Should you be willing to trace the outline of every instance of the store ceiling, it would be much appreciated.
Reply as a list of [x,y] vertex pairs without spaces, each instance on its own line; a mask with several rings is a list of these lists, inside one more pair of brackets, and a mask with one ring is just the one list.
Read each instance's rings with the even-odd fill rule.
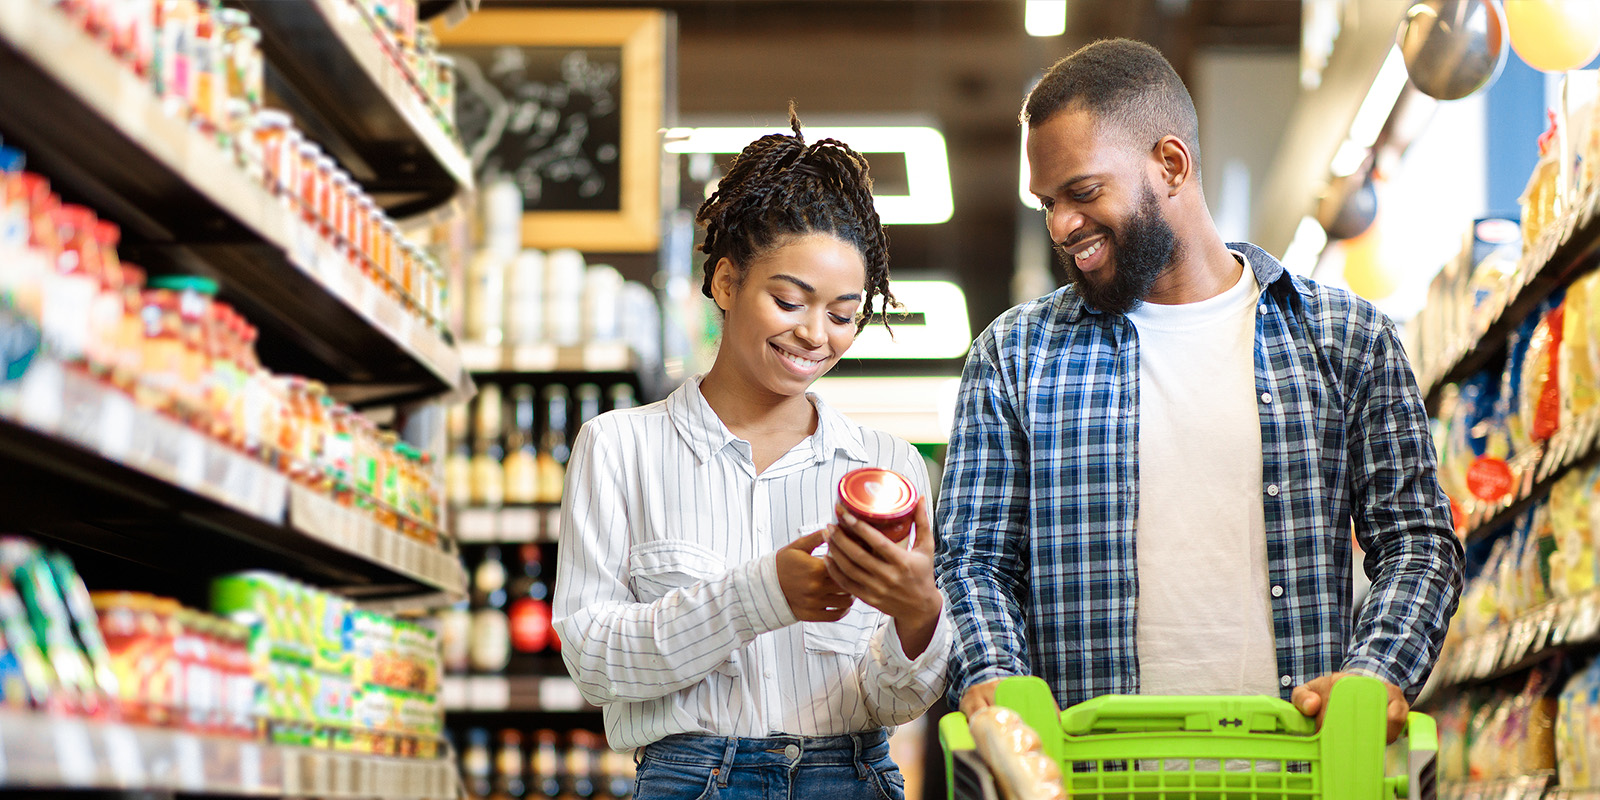
[[[960,280],[968,294],[972,323],[979,328],[1012,304],[1009,284],[1020,218],[1029,236],[1043,228],[1017,201],[1018,148],[1017,110],[1031,80],[1053,61],[1093,39],[1117,36],[1140,38],[1160,47],[1183,75],[1188,72],[1198,49],[1217,47],[1293,51],[1299,43],[1301,0],[1069,0],[1069,28],[1064,36],[1042,39],[1025,35],[1021,0],[659,0],[625,5],[659,7],[676,13],[678,29],[677,107],[685,121],[712,118],[745,124],[780,123],[789,98],[796,99],[802,119],[860,118],[864,115],[921,116],[940,127],[947,138],[955,203],[954,218],[941,225],[890,227],[892,267],[900,278],[936,273]],[[586,7],[608,4],[587,0],[512,3],[483,0],[483,6]]]

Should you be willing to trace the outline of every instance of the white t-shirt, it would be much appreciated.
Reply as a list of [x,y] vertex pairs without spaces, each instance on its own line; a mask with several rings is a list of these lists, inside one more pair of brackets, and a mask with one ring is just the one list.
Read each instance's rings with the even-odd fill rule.
[[1235,286],[1212,299],[1181,305],[1145,304],[1129,315],[1138,333],[1140,350],[1139,507],[1136,539],[1139,592],[1137,634],[1141,691],[1146,694],[1233,695],[1279,695],[1278,673],[1269,594],[1262,487],[1261,431],[1253,368],[1256,305],[1261,289],[1247,265]]

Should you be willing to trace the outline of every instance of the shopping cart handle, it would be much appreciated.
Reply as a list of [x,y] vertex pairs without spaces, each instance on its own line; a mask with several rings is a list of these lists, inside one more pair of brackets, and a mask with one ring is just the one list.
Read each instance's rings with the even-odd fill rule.
[[1115,695],[1096,698],[1076,705],[1061,715],[1061,728],[1069,735],[1163,731],[1204,731],[1224,733],[1281,733],[1309,735],[1316,731],[1315,721],[1303,715],[1291,704],[1278,698],[1262,696],[1217,697],[1150,696]]

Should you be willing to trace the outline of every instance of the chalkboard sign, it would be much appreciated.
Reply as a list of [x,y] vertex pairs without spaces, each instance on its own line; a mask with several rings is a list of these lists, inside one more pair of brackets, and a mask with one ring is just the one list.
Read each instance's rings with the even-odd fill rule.
[[508,176],[521,188],[526,210],[617,211],[621,209],[622,47],[544,47],[509,45],[450,48],[457,70],[457,114],[459,131],[481,182]]
[[481,9],[455,27],[434,27],[442,45],[457,66],[458,128],[482,182],[508,175],[520,188],[524,198],[523,245],[537,248],[570,247],[593,252],[647,252],[657,248],[661,232],[660,195],[663,153],[660,136],[667,94],[669,42],[675,29],[667,12],[646,9],[499,9]]

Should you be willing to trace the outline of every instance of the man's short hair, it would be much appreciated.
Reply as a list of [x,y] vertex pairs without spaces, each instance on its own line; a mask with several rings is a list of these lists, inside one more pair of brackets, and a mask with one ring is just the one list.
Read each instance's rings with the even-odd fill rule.
[[1179,76],[1159,50],[1145,43],[1128,39],[1104,39],[1085,46],[1056,62],[1026,97],[1020,120],[1031,129],[1075,105],[1089,111],[1100,124],[1126,135],[1131,145],[1151,149],[1163,136],[1174,135],[1188,144],[1198,174],[1200,157],[1197,116],[1191,96]]

